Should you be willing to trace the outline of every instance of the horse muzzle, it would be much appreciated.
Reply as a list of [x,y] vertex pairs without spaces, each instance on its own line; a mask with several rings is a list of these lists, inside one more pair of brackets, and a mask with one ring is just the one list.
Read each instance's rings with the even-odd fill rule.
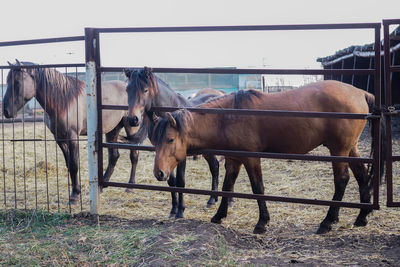
[[4,108],[3,111],[4,116],[9,119],[10,118],[15,118],[17,114],[11,111],[10,111],[6,108]]
[[127,121],[129,125],[129,126],[134,127],[140,126],[139,125],[139,119],[138,117],[134,115],[135,116],[129,117],[131,116],[128,116]]
[[154,174],[158,181],[167,181],[169,177],[169,172],[163,172],[162,170],[158,170],[160,171],[154,173]]

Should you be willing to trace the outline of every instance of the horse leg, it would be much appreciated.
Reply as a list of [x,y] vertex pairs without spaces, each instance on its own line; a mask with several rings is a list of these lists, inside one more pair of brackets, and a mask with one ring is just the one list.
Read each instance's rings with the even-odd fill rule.
[[[172,206],[169,217],[170,218],[174,217],[177,213],[177,196],[176,192],[171,192],[171,202]],[[167,183],[171,187],[175,187],[176,185],[176,178],[174,174],[172,173],[171,173]]]
[[[219,163],[217,159],[214,155],[203,155],[203,156],[208,163],[210,171],[212,175],[212,183],[211,190],[216,191],[218,190],[219,176]],[[210,197],[207,203],[207,208],[209,208],[216,204],[217,200],[218,202],[218,197],[216,196],[210,196]]]
[[[179,163],[177,167],[176,176],[176,186],[184,188],[185,186],[185,176],[186,162],[186,158],[185,160]],[[178,193],[179,198],[178,199],[178,207],[177,212],[175,217],[178,218],[183,218],[184,216],[183,214],[185,209],[183,193]]]
[[[138,160],[139,152],[136,150],[131,149],[130,152],[131,169],[130,178],[128,182],[128,183],[135,184],[135,176],[137,164]],[[130,188],[126,188],[126,190],[124,190],[128,193],[131,193],[133,190]]]
[[[105,172],[103,176],[103,180],[104,182],[108,182],[114,170],[116,164],[120,156],[118,149],[112,148],[108,148],[108,165]],[[114,129],[106,134],[106,141],[109,142],[116,142],[120,131],[122,129],[122,125],[120,122]],[[100,190],[102,191],[102,189],[108,187],[106,186],[100,186]]]
[[[76,144],[76,149],[72,149],[74,145],[70,144],[73,142],[59,141],[57,141],[57,143],[63,153],[63,154],[66,164],[68,171],[71,177],[72,191],[69,201],[69,203],[73,205],[77,203],[79,194],[80,194],[80,187],[77,181],[77,146]],[[76,150],[76,155],[72,155],[74,154]]]
[[[373,177],[369,177],[368,172],[366,168],[363,163],[358,163],[350,162],[349,165],[357,181],[359,186],[360,200],[361,203],[371,203],[371,195],[368,184],[370,179]],[[371,207],[366,209],[361,209],[359,214],[354,224],[356,226],[363,226],[367,225],[367,221],[366,217],[372,211]],[[350,152],[350,157],[359,157],[360,155],[356,146]]]
[[[264,195],[264,186],[262,177],[261,164],[259,158],[248,158],[244,164],[250,180],[253,193],[258,194]],[[270,218],[268,210],[266,204],[266,200],[257,200],[259,208],[259,219],[254,229],[253,234],[261,234],[266,232],[265,225],[269,222]]]
[[[77,141],[70,141],[69,144],[69,154],[70,160],[68,166],[69,164],[69,170],[71,177],[72,192],[70,198],[70,203],[72,204],[76,204],[79,199],[79,195],[81,191],[81,188],[79,183],[77,174],[78,172],[78,166],[79,156],[78,145]],[[76,137],[75,137],[71,139],[76,139]]]
[[[240,161],[234,160],[235,159],[226,158],[225,163],[225,167],[226,171],[222,189],[224,191],[233,191],[234,185],[239,173],[242,164]],[[223,196],[219,207],[216,214],[212,217],[211,222],[220,224],[223,217],[224,219],[227,215],[228,207],[228,198]]]
[[[334,195],[332,200],[337,201],[341,201],[343,197],[345,190],[349,180],[349,175],[348,168],[349,164],[346,162],[332,162],[333,167],[334,179],[335,190]],[[321,223],[318,230],[317,229],[317,234],[323,234],[329,232],[332,228],[332,224],[339,222],[339,207],[330,206],[327,214],[325,218]],[[344,153],[336,154],[331,153],[332,155],[339,156],[347,156],[349,153],[342,154]]]

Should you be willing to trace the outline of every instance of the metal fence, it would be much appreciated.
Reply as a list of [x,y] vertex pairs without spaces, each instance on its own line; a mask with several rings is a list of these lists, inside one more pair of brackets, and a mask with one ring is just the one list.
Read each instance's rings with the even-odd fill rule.
[[[363,24],[328,24],[306,25],[280,25],[193,27],[162,27],[140,28],[89,28],[85,29],[86,43],[86,57],[89,104],[92,108],[90,112],[90,123],[88,135],[89,143],[89,155],[95,164],[90,167],[91,193],[91,212],[97,213],[98,190],[97,185],[132,188],[161,191],[170,191],[186,193],[208,195],[287,202],[357,208],[367,208],[379,209],[379,172],[375,173],[374,178],[373,204],[310,199],[226,192],[184,188],[110,182],[103,181],[103,148],[115,148],[145,150],[150,151],[155,149],[151,146],[134,145],[128,144],[104,143],[100,137],[102,129],[102,110],[110,109],[112,110],[127,109],[127,106],[104,105],[101,101],[101,72],[123,71],[121,67],[110,67],[102,66],[100,60],[100,34],[125,33],[185,32],[262,31],[324,30],[339,29],[343,30],[350,29],[373,29],[375,41],[375,64],[373,69],[345,69],[341,70],[301,69],[225,69],[203,68],[161,68],[153,67],[153,72],[164,73],[207,73],[230,74],[279,74],[294,75],[298,74],[311,75],[338,75],[343,74],[374,75],[376,114],[365,114],[281,111],[263,110],[231,110],[188,108],[192,112],[265,116],[331,118],[362,119],[371,118],[373,130],[373,137],[376,141],[372,158],[361,158],[288,154],[257,152],[216,150],[209,149],[192,151],[196,153],[232,156],[317,161],[331,161],[373,163],[379,168],[380,150],[381,93],[380,34],[381,23],[365,23]],[[172,111],[178,109],[173,107],[162,108],[156,106],[153,111]]]
[[[2,198],[0,209],[41,209],[49,211],[68,212],[80,211],[84,209],[81,194],[80,205],[74,207],[69,204],[70,186],[70,177],[66,162],[60,148],[57,144],[72,141],[67,139],[62,139],[57,133],[57,129],[54,135],[49,128],[49,123],[55,124],[56,130],[58,121],[57,114],[54,120],[48,120],[51,108],[57,109],[60,103],[53,104],[46,101],[39,103],[34,101],[28,114],[25,104],[14,118],[8,118],[1,112],[0,147],[1,172],[0,177],[2,181],[0,186]],[[30,65],[23,62],[22,65],[16,65],[0,66],[1,85],[7,84],[12,93],[10,100],[12,110],[16,102],[18,92],[24,93],[28,91],[17,72],[30,74],[32,76],[40,70],[43,74],[45,70],[66,77],[70,77],[77,82],[78,68],[85,67],[82,63],[72,64]],[[0,42],[0,49],[7,46],[38,45],[53,43],[83,41],[85,36],[66,37],[4,42]],[[67,108],[65,112],[70,121],[74,120],[75,116],[81,116],[80,114]],[[86,168],[82,168],[82,174],[79,160],[77,174],[80,182]],[[41,99],[50,99],[49,91],[43,90]],[[79,142],[87,142],[87,139],[78,137],[75,141],[79,147]],[[2,87],[1,101],[4,106],[5,88]],[[80,155],[78,150],[78,159],[87,155]],[[35,94],[36,99],[40,99]]]
[[[12,69],[34,70],[39,69],[53,69],[63,74],[78,78],[78,68],[86,67],[88,122],[88,138],[62,140],[53,136],[40,114],[33,112],[31,117],[26,116],[25,107],[17,118],[8,120],[1,113],[0,156],[1,165],[0,182],[0,192],[3,197],[0,208],[31,209],[46,209],[50,211],[83,211],[90,201],[91,212],[98,213],[98,185],[161,191],[171,191],[194,194],[209,195],[320,205],[359,208],[369,207],[375,209],[379,209],[379,172],[375,173],[373,200],[372,204],[275,196],[204,190],[197,189],[111,182],[103,182],[103,148],[115,148],[153,151],[154,147],[148,146],[103,142],[102,136],[102,110],[128,109],[126,106],[118,106],[106,105],[101,102],[101,81],[102,73],[113,72],[121,72],[123,68],[119,67],[102,66],[100,60],[100,35],[116,33],[163,32],[264,31],[328,30],[335,29],[345,30],[350,29],[373,29],[375,41],[374,45],[375,55],[373,68],[365,69],[227,69],[205,68],[152,68],[157,73],[190,73],[286,75],[363,75],[374,76],[374,82],[376,106],[376,113],[372,114],[327,113],[260,110],[228,110],[188,108],[191,112],[212,113],[222,113],[263,116],[363,119],[371,118],[373,130],[373,138],[377,140],[372,158],[359,158],[237,151],[228,151],[207,149],[191,152],[196,153],[232,156],[331,162],[335,161],[348,162],[355,161],[380,165],[380,123],[382,114],[387,126],[392,125],[392,117],[399,113],[392,108],[391,89],[391,72],[400,72],[400,66],[390,64],[389,25],[400,24],[400,20],[384,20],[385,80],[385,107],[381,107],[381,60],[380,23],[347,24],[293,25],[227,26],[219,27],[166,27],[144,28],[87,28],[84,36],[79,36],[6,42],[1,42],[0,47],[65,42],[86,41],[86,64],[63,64],[20,66],[0,66],[1,84],[7,84],[6,73]],[[78,171],[79,180],[83,179],[80,206],[76,207],[67,204],[70,193],[70,180],[65,160],[56,143],[61,141],[88,142],[88,156],[79,154],[79,158],[89,157],[89,167],[81,165]],[[386,127],[386,148],[387,206],[398,207],[400,203],[393,200],[393,162],[400,161],[400,156],[392,154],[392,128]],[[156,107],[153,111],[174,111],[175,107]],[[90,191],[90,200],[87,196],[85,190]],[[86,182],[89,175],[89,189]],[[5,92],[3,87],[1,101]],[[45,103],[42,108],[47,108]]]

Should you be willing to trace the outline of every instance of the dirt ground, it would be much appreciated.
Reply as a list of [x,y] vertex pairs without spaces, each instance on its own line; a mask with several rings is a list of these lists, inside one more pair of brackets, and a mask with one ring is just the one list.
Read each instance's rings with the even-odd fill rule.
[[[100,212],[99,223],[107,223],[140,229],[152,226],[159,228],[161,232],[154,241],[158,251],[168,250],[171,239],[181,236],[196,235],[196,238],[189,238],[183,242],[185,252],[180,254],[180,258],[193,262],[212,248],[221,247],[231,252],[232,260],[221,265],[262,265],[285,266],[292,264],[303,266],[400,266],[400,208],[386,208],[386,187],[381,185],[380,194],[380,208],[368,216],[369,224],[361,228],[352,226],[359,210],[342,208],[340,214],[340,220],[328,234],[322,235],[315,234],[319,224],[327,213],[327,207],[271,202],[267,203],[271,218],[266,234],[253,236],[252,231],[258,219],[258,207],[254,200],[237,199],[233,208],[229,210],[227,218],[219,226],[209,222],[218,207],[206,208],[207,196],[185,195],[185,219],[168,219],[170,207],[170,193],[139,190],[126,194],[123,188],[106,188],[100,197]],[[89,200],[87,174],[87,150],[85,141],[80,142],[80,174],[82,186],[82,200],[80,204],[71,208],[66,204],[68,199],[68,183],[65,165],[60,151],[53,142],[37,142],[35,147],[30,143],[14,142],[6,141],[1,150],[0,159],[3,159],[0,189],[3,199],[0,204],[0,209],[9,208],[45,209],[54,212],[71,212],[83,220],[94,220],[81,214],[89,210]],[[333,194],[333,177],[330,163],[264,159],[262,163],[265,188],[268,195],[297,197],[330,200]],[[211,184],[208,167],[203,159],[195,160],[189,159],[186,170],[186,187],[190,188],[209,189]],[[167,185],[157,181],[152,174],[154,154],[149,152],[141,152],[137,172],[137,182],[144,184]],[[121,156],[111,180],[125,183],[128,179],[130,165],[127,151],[121,151]],[[149,266],[175,265],[174,260],[157,257],[157,253],[151,252],[144,259]],[[343,201],[359,202],[358,188],[355,179],[351,177]],[[235,192],[251,193],[251,188],[246,173],[242,169],[235,186]],[[395,201],[400,201],[400,164],[394,163],[394,191]],[[362,137],[359,147],[362,156],[368,157],[370,150],[370,138],[368,131]],[[13,135],[11,126],[7,126],[4,135],[8,139],[21,138],[22,127],[15,127]],[[44,131],[45,127],[41,126],[36,129],[35,138],[51,137],[48,131]],[[400,135],[397,131],[393,146],[395,151],[400,154]],[[25,137],[33,138],[32,125],[27,124]],[[310,153],[327,156],[326,149],[322,147]],[[222,165],[220,171],[220,185],[224,176],[224,170]],[[219,241],[221,236],[227,241],[225,246]]]
[[[288,224],[286,229],[270,225],[265,235],[255,235],[223,226],[203,221],[189,219],[169,220],[125,220],[117,217],[102,215],[98,219],[100,224],[111,224],[116,228],[125,227],[139,229],[148,229],[154,227],[160,231],[156,238],[151,240],[153,248],[142,255],[143,261],[143,266],[175,266],[183,262],[191,262],[195,265],[199,265],[198,259],[204,257],[213,258],[220,261],[220,266],[235,266],[239,265],[252,266],[286,266],[290,265],[303,266],[400,266],[400,237],[399,232],[385,233],[381,231],[370,231],[366,229],[357,229],[353,228],[343,229],[324,235],[316,235],[311,228],[304,229]],[[179,237],[183,238],[179,245],[185,248],[182,253],[172,253],[174,241]],[[95,223],[97,219],[92,217],[80,218],[86,215],[78,214],[76,218],[91,221]],[[218,254],[224,254],[221,260]],[[223,250],[224,252],[215,252],[215,250]],[[170,255],[174,257],[166,257],[161,255]]]

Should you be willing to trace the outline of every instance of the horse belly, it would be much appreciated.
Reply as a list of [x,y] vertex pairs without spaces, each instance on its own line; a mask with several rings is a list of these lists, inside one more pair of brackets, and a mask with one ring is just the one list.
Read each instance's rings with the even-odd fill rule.
[[269,127],[261,129],[259,133],[264,143],[264,149],[266,152],[300,154],[305,154],[324,143],[325,137],[325,126],[321,119],[289,118],[274,118],[270,120]]

